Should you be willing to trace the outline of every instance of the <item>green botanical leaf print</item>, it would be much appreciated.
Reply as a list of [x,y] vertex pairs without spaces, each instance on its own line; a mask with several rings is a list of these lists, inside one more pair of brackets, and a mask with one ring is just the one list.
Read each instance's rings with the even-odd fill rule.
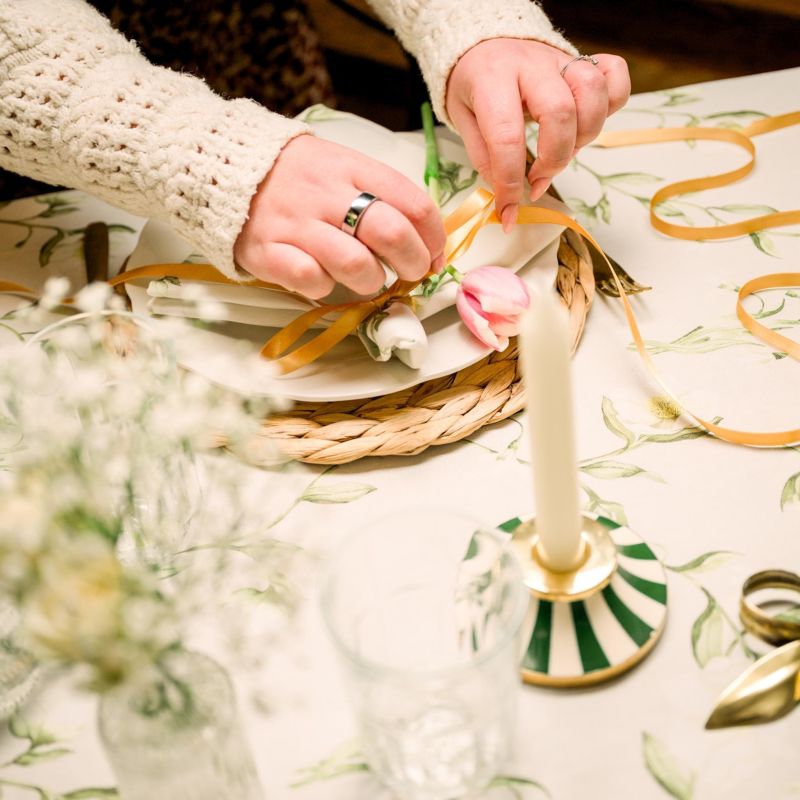
[[663,483],[663,478],[656,474],[637,466],[613,460],[601,460],[579,467],[580,470],[596,478],[606,479],[611,480],[621,478],[627,478],[639,475],[650,478]]
[[311,766],[298,771],[298,779],[291,784],[291,788],[298,788],[310,784],[335,778],[349,774],[369,771],[369,766],[364,760],[359,741],[353,740],[341,746],[328,757]]
[[757,231],[749,234],[751,240],[757,249],[769,256],[779,258],[772,238],[766,233],[762,231]]
[[71,749],[60,747],[47,750],[33,749],[15,758],[11,763],[20,766],[29,766],[62,757],[71,754]]
[[723,645],[723,631],[725,618],[716,600],[707,590],[703,589],[707,602],[706,607],[695,621],[691,630],[691,636],[692,648],[695,659],[702,669],[714,658],[725,655],[725,649]]
[[58,244],[64,240],[65,234],[63,230],[57,229],[47,241],[41,246],[38,259],[40,267],[48,266],[54,251]]
[[615,185],[641,185],[659,182],[664,180],[663,178],[655,175],[641,172],[623,172],[600,176],[599,180],[602,184]]
[[344,113],[331,108],[323,104],[315,104],[306,109],[298,115],[297,119],[307,123],[311,123],[332,120],[342,118],[346,115]]
[[789,477],[784,486],[781,495],[780,505],[782,510],[790,503],[795,502],[800,502],[800,471]]
[[34,725],[24,718],[18,715],[12,717],[8,723],[8,729],[10,734],[15,738],[28,740],[33,747],[37,747],[54,743],[58,740],[56,736],[39,725]]
[[[661,434],[649,434],[642,437],[642,440],[653,443],[668,443],[693,439],[709,435],[705,429],[698,426],[687,426],[687,427],[667,433]],[[722,420],[718,417],[713,420],[716,424]]]
[[530,789],[534,789],[539,793],[544,794],[547,798],[552,796],[542,784],[534,780],[513,776],[497,776],[489,785],[489,790],[504,788],[509,790],[515,800],[522,800],[525,795],[525,790]]
[[711,209],[744,216],[746,217],[767,215],[768,214],[775,213],[779,210],[768,205],[756,204],[726,204],[726,205],[710,207]]
[[598,512],[602,515],[621,525],[627,525],[628,521],[624,508],[620,503],[603,499],[585,484],[581,484],[581,489],[588,495],[588,501],[585,506],[585,510],[589,512]]
[[698,95],[693,95],[685,92],[668,90],[659,93],[666,96],[667,99],[662,103],[662,107],[674,107],[676,106],[692,104],[700,101],[701,97]]
[[677,800],[690,800],[693,798],[695,774],[681,766],[676,759],[667,749],[663,743],[647,732],[642,732],[642,751],[646,767],[651,775],[669,795]]
[[601,408],[604,423],[608,429],[615,435],[625,440],[628,445],[632,445],[636,437],[634,433],[623,424],[614,405],[612,400],[608,397],[604,396],[602,401]]
[[300,499],[306,502],[322,504],[332,504],[347,503],[357,500],[370,493],[376,491],[376,487],[371,485],[353,482],[344,482],[332,485],[314,485],[307,488]]
[[674,572],[689,574],[698,574],[714,570],[722,566],[732,559],[741,555],[741,554],[730,551],[709,551],[683,564],[674,566],[667,565],[666,568]]
[[75,790],[65,793],[59,796],[59,800],[110,800],[113,798],[119,798],[119,794],[116,788],[103,788],[95,787]]

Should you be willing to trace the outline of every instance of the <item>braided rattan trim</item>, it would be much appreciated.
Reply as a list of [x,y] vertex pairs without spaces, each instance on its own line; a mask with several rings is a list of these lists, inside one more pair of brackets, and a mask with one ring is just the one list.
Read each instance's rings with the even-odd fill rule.
[[[287,457],[314,464],[342,464],[370,456],[405,456],[418,454],[429,447],[459,441],[484,426],[507,418],[523,408],[525,397],[517,361],[518,349],[516,340],[512,340],[505,352],[491,354],[479,362],[448,376],[428,381],[402,391],[369,399],[324,403],[298,402],[289,412],[269,418],[264,423],[262,435],[276,443]],[[558,255],[559,265],[556,281],[558,291],[569,310],[574,350],[579,343],[594,294],[594,280],[591,258],[582,240],[569,230],[562,234]]]

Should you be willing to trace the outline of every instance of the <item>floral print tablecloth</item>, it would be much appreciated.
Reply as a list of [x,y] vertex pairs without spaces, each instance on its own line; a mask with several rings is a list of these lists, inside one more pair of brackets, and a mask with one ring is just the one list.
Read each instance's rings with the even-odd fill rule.
[[[486,796],[501,798],[800,798],[800,712],[766,727],[705,733],[703,724],[720,690],[768,647],[743,634],[736,611],[741,582],[754,570],[775,567],[800,570],[800,448],[757,450],[726,445],[688,423],[646,378],[617,301],[598,298],[575,361],[576,405],[581,481],[586,508],[628,525],[645,537],[668,568],[670,601],[665,637],[641,666],[614,683],[580,691],[545,690],[520,685],[515,759]],[[607,251],[652,291],[633,300],[649,347],[671,387],[698,414],[750,429],[796,428],[800,414],[800,368],[793,360],[758,343],[740,327],[734,313],[735,291],[745,280],[767,272],[797,271],[800,231],[788,227],[723,242],[688,243],[665,238],[649,227],[645,205],[662,184],[740,165],[740,150],[717,143],[677,143],[606,151],[587,148],[557,182],[558,188]],[[534,511],[524,413],[455,445],[437,448],[413,459],[373,459],[337,468],[305,468],[287,473],[283,486],[268,485],[270,533],[300,543],[322,559],[350,532],[408,503],[454,507],[495,522]],[[338,671],[317,615],[314,568],[307,573],[306,604],[278,639],[265,639],[259,671],[227,662],[239,682],[242,712],[268,799],[329,800],[385,797],[362,762]],[[95,701],[62,676],[51,676],[0,737],[0,795],[9,798],[115,798],[111,774],[95,730]],[[76,191],[9,203],[0,210],[0,276],[39,286],[48,273],[83,279],[79,236],[87,223],[100,218],[112,224],[112,269],[131,251],[143,222]],[[799,69],[636,96],[608,125],[614,129],[675,125],[740,126],[762,116],[796,109]],[[730,187],[670,201],[660,213],[682,224],[715,224],[800,206],[797,153],[800,131],[791,128],[758,139],[758,167],[748,179]],[[752,299],[750,307],[763,322],[793,337],[800,335],[800,291],[774,290]],[[250,481],[267,480],[254,469]]]

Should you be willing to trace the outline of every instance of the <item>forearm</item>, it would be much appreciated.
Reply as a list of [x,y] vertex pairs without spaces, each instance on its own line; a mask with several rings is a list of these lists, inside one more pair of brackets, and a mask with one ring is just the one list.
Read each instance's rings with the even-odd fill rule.
[[251,198],[287,140],[307,130],[306,126],[272,113],[248,100],[224,101],[198,79],[150,65],[133,44],[112,29],[106,20],[80,0],[60,0],[43,4],[40,0],[0,0],[0,166],[39,179],[83,189],[135,213],[165,219],[227,274],[234,275],[233,244],[247,218]]
[[450,124],[445,108],[445,97],[447,80],[458,59],[473,46],[483,40],[500,37],[536,39],[573,54],[577,52],[561,34],[554,29],[546,15],[538,5],[530,0],[368,0],[374,9],[396,33],[406,49],[416,57],[428,87],[434,108],[440,119]]

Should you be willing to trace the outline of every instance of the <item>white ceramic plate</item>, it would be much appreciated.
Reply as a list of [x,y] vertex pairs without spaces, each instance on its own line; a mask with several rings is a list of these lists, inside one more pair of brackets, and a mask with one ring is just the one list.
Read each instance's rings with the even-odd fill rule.
[[[382,395],[446,375],[473,364],[491,352],[469,333],[452,306],[423,321],[429,340],[429,354],[422,368],[414,371],[395,359],[382,363],[371,360],[358,338],[350,337],[314,363],[283,377],[267,369],[242,369],[242,358],[250,361],[273,332],[273,328],[229,322],[216,324],[211,329],[194,329],[175,343],[179,362],[215,382],[244,393],[276,395],[296,400],[321,401],[347,400]],[[561,227],[548,225],[518,226],[507,237],[498,226],[488,226],[479,234],[471,249],[456,265],[463,271],[485,264],[500,264],[516,270],[529,284],[553,285],[557,268],[556,252]],[[386,162],[421,185],[424,166],[423,148],[375,124],[355,116],[328,111],[325,119],[312,120],[315,131],[321,137],[345,144]],[[151,263],[181,262],[191,255],[191,248],[165,224],[153,221],[145,226],[138,245],[128,262],[128,269]],[[462,146],[446,139],[441,147],[443,157],[459,163],[468,163]],[[128,285],[135,312],[146,313],[148,300],[144,287]],[[466,190],[445,205],[445,213],[467,195]]]

